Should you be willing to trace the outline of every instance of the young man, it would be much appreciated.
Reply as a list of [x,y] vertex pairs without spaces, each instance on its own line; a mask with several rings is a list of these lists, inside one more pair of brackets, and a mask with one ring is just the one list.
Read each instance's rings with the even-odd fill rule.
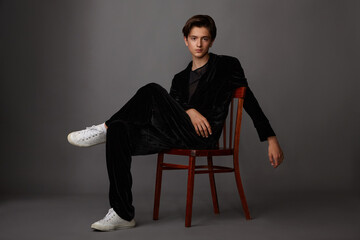
[[216,35],[216,28],[215,23],[211,17],[206,15],[196,15],[189,19],[183,28],[184,40],[192,56],[192,60],[187,68],[174,76],[169,95],[166,90],[157,84],[151,83],[139,89],[135,95],[116,113],[105,123],[68,134],[68,141],[73,145],[85,147],[106,142],[106,153],[107,167],[110,183],[109,199],[111,208],[105,217],[91,225],[93,229],[104,231],[135,227],[134,208],[132,204],[132,179],[130,170],[131,162],[131,156],[156,153],[171,148],[215,148],[221,133],[222,127],[227,115],[229,105],[234,89],[243,86],[247,86],[244,108],[252,119],[261,141],[267,140],[269,144],[268,153],[271,165],[276,168],[283,160],[283,154],[273,130],[248,85],[239,61],[233,57],[213,54],[208,52],[214,42]]

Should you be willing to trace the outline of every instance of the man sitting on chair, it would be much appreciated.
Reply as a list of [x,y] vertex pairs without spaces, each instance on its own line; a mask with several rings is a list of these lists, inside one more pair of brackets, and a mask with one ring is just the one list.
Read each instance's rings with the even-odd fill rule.
[[209,49],[214,42],[216,35],[216,28],[214,20],[208,15],[197,15],[190,18],[182,29],[185,43],[192,56],[192,60],[185,69],[174,76],[169,94],[164,88],[157,84],[151,83],[139,89],[136,93],[123,107],[104,123],[68,134],[68,140],[71,144],[82,147],[87,147],[106,142],[106,157],[107,167],[110,183],[109,199],[111,208],[104,218],[90,225],[93,229],[104,231],[135,227],[134,219],[135,211],[132,201],[132,178],[130,170],[131,162],[131,156],[157,153],[172,148],[200,149],[215,148],[221,134],[222,128],[228,112],[228,107],[235,89],[243,86],[247,87],[243,107],[252,119],[261,141],[269,141],[268,154],[271,165],[276,169],[283,160],[284,156],[274,132],[270,124],[249,87],[239,60],[234,57],[209,53]]

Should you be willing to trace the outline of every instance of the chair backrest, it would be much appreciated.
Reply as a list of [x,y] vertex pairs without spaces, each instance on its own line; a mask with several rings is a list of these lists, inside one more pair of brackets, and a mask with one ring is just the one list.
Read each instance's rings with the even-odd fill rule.
[[[243,105],[246,89],[246,87],[240,87],[235,90],[230,104],[230,113],[228,117],[229,121],[229,131],[227,131],[227,121],[224,122],[223,133],[222,131],[223,144],[223,148],[227,149],[234,149],[234,152],[238,152],[240,136],[241,125],[242,115]],[[234,105],[236,105],[235,125],[234,122]]]

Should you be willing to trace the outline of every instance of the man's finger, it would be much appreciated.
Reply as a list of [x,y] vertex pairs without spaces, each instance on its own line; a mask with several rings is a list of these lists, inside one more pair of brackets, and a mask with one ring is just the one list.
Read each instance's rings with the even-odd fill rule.
[[198,136],[199,135],[200,137],[200,133],[198,128],[197,125],[194,125],[195,130]]
[[208,132],[207,125],[206,127],[205,123],[201,123],[203,124],[201,126],[204,133],[205,137],[208,137],[209,133]]
[[212,134],[211,127],[207,120],[206,119],[205,117],[203,123],[202,121],[202,126],[206,134],[206,137],[209,137],[207,136]]
[[272,166],[274,166],[274,160],[272,154],[269,154],[269,160]]
[[211,128],[211,127],[207,120],[205,118],[205,125],[207,129],[207,130],[211,136],[212,133]]
[[274,166],[275,168],[278,167],[279,163],[278,164],[278,159],[276,157],[275,159],[274,162],[275,160]]
[[198,125],[199,131],[202,137],[205,137],[204,131],[201,125],[201,124]]
[[280,165],[281,161],[280,156],[278,155],[274,157],[275,163],[275,167],[278,167]]

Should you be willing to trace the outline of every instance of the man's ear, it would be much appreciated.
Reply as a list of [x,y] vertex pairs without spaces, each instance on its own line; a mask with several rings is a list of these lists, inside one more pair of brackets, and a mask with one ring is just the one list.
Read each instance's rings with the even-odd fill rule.
[[184,36],[184,41],[186,45],[187,47],[188,45],[188,41],[186,36]]

